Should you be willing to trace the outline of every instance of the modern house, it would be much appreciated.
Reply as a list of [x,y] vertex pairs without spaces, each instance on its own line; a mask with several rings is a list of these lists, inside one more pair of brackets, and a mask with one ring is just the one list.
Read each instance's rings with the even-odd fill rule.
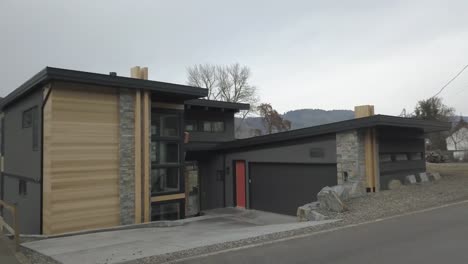
[[[406,175],[425,171],[424,150],[424,133],[448,130],[451,125],[447,123],[377,115],[373,115],[373,107],[365,106],[356,108],[357,119],[240,140],[234,139],[234,116],[237,111],[248,109],[249,105],[199,99],[207,95],[206,89],[147,80],[147,69],[132,68],[132,78],[53,68],[44,69],[11,93],[1,101],[1,178],[0,199],[16,204],[19,209],[21,232],[29,234],[53,234],[162,220],[171,220],[196,215],[201,211],[214,208],[234,206],[294,215],[298,206],[315,200],[317,192],[324,186],[357,181],[362,192],[373,192],[386,188],[390,179],[401,179]],[[8,221],[12,220],[5,210],[2,215]]]

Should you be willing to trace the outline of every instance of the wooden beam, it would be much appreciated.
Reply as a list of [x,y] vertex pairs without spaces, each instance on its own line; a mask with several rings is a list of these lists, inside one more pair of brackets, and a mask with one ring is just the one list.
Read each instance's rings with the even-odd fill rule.
[[152,197],[151,199],[151,203],[152,202],[168,201],[171,200],[184,199],[186,197],[185,193],[178,193],[180,194],[175,194]]
[[143,157],[143,193],[144,219],[145,223],[150,221],[150,212],[151,208],[150,201],[150,170],[151,166],[150,161],[150,141],[151,143],[150,124],[151,121],[150,116],[150,110],[151,106],[150,97],[150,91],[143,91],[143,116],[142,114],[143,122],[143,129],[142,133],[143,141],[142,139],[143,151],[142,155]]
[[147,67],[143,67],[142,69],[141,67],[140,74],[140,78],[144,80],[148,80],[148,69]]
[[355,114],[355,118],[359,118],[366,117],[374,115],[374,106],[372,105],[363,105],[361,106],[355,106],[355,111],[354,109]]
[[135,94],[135,139],[134,143],[135,159],[135,223],[141,223],[142,221],[142,175],[141,171],[142,167],[141,158],[141,109],[142,111],[141,104],[141,93],[138,89]]
[[377,171],[377,164],[378,158],[377,160],[376,141],[376,134],[374,128],[369,128],[365,130],[364,146],[365,150],[365,169],[367,186],[368,190],[372,192],[376,191],[376,184],[378,180],[376,178],[378,174]]
[[136,67],[132,67],[131,70],[131,78],[134,78],[141,79],[141,70],[139,66],[134,66]]

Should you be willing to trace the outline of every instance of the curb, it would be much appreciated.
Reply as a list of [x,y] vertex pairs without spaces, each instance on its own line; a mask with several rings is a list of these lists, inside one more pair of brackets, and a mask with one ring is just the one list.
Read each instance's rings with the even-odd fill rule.
[[[299,235],[295,235],[278,239],[256,243],[253,244],[240,246],[203,254],[182,258],[171,260],[167,263],[178,263],[184,261],[201,258],[233,251],[235,251],[272,244],[286,241],[296,239],[318,235],[342,230],[364,225],[380,222],[406,216],[422,213],[457,205],[464,204],[468,203],[468,200],[460,201],[438,206],[423,209],[412,212],[404,213],[392,216],[372,220],[359,223],[322,230],[317,231]],[[131,263],[141,263],[139,262],[128,262]]]

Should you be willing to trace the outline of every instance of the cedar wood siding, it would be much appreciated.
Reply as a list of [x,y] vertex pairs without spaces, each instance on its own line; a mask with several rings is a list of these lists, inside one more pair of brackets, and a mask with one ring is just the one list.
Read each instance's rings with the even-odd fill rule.
[[53,82],[50,95],[44,109],[43,196],[43,234],[55,234],[80,230],[106,227],[119,225],[120,217],[119,184],[119,126],[118,89],[60,82]]

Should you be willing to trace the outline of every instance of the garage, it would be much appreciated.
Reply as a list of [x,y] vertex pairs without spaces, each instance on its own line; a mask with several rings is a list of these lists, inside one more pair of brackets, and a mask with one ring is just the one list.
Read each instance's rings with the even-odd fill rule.
[[332,186],[337,184],[337,173],[336,164],[305,164],[283,163],[249,163],[249,194],[250,208],[265,211],[290,215],[296,215],[297,207],[316,200],[316,194],[325,186]]

